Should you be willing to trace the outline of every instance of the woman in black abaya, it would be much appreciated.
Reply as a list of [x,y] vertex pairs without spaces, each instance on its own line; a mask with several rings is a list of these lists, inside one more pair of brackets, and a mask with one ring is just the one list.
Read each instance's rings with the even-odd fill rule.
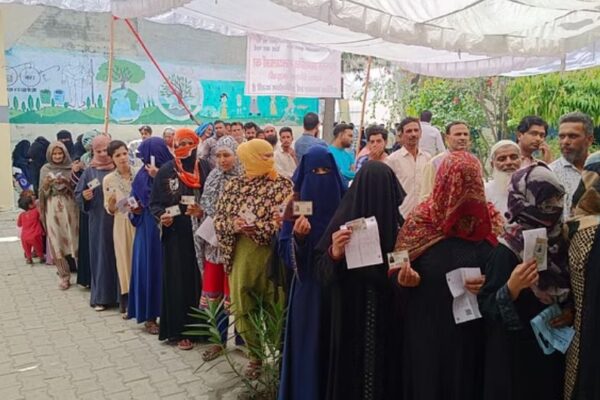
[[[161,166],[154,180],[150,202],[150,212],[162,223],[163,275],[159,340],[177,341],[180,350],[190,350],[193,346],[190,340],[182,334],[186,324],[193,323],[188,315],[191,307],[198,307],[202,282],[194,246],[194,235],[191,218],[199,218],[203,213],[198,205],[203,191],[204,183],[210,171],[210,165],[204,160],[197,161],[196,150],[200,141],[192,129],[181,128],[175,134],[175,160],[169,161]],[[185,206],[180,204],[183,196],[194,196],[196,204]],[[180,215],[174,216],[166,210],[173,206],[180,211]]]
[[[387,254],[393,250],[398,231],[403,221],[398,209],[406,195],[392,171],[384,162],[372,161],[362,167],[340,205],[317,247],[317,267],[326,290],[331,295],[331,335],[329,341],[329,365],[327,374],[324,378],[326,382],[326,399],[398,399],[395,395],[400,383],[397,365],[401,359],[397,351],[399,315],[395,307],[393,282],[388,279]],[[339,229],[348,221],[375,216],[377,221],[383,259],[381,264],[348,270],[343,247],[350,239],[351,231]]]

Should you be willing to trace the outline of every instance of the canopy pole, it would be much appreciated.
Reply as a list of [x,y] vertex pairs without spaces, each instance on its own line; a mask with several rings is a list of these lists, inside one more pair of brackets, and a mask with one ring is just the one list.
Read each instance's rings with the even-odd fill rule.
[[368,90],[369,85],[370,81],[370,73],[372,61],[372,57],[370,55],[368,58],[366,75],[364,88],[363,99],[361,110],[360,124],[359,126],[358,139],[356,145],[356,155],[357,157],[360,151],[360,146],[362,138],[362,131],[364,127],[364,123],[366,107]]
[[111,97],[112,87],[113,73],[114,39],[114,33],[115,17],[111,17],[110,27],[109,46],[108,73],[107,84],[106,106],[104,118],[104,127],[103,132],[108,135],[108,129],[110,117]]

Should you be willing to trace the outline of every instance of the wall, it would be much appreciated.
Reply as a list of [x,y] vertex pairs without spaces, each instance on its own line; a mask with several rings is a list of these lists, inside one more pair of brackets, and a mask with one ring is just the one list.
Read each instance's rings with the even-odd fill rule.
[[[110,16],[102,14],[87,14],[48,8],[36,9],[40,15],[6,51],[12,146],[20,139],[31,140],[40,135],[53,139],[59,129],[68,129],[76,135],[94,128],[102,130],[107,96],[107,56]],[[260,124],[271,123],[275,125],[299,125],[305,112],[318,110],[318,100],[275,96],[243,96],[246,38],[224,36],[181,26],[162,25],[138,20],[136,26],[148,47],[182,95],[196,117],[201,121],[218,119],[247,121],[253,120]],[[143,52],[122,21],[117,21],[115,32],[115,60],[110,110],[111,122],[109,131],[114,137],[127,140],[138,137],[137,126],[148,123],[158,132],[168,125],[190,125],[190,119]]]

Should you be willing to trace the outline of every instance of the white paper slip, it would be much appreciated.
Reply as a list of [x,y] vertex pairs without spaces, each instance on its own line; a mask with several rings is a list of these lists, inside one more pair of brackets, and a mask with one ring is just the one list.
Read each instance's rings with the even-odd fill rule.
[[135,209],[139,207],[139,205],[135,197],[132,196],[128,198],[127,201],[128,204],[131,209]]
[[345,247],[345,256],[348,269],[360,268],[384,263],[381,251],[378,225],[375,217],[370,217],[364,219],[351,221],[345,224],[345,226],[352,226],[352,233],[350,241]]
[[393,269],[400,268],[406,263],[410,263],[408,251],[404,250],[400,251],[394,252],[386,254],[388,258],[388,263],[389,269]]
[[477,278],[481,276],[480,268],[459,268],[446,273],[446,278],[449,289],[454,299],[453,302],[453,314],[456,324],[467,322],[482,317],[479,308],[476,296],[465,288],[465,284],[467,279]]
[[128,199],[126,198],[122,198],[121,200],[117,201],[116,206],[119,212],[122,213],[126,213],[129,211],[128,206]]
[[243,205],[240,210],[239,214],[238,215],[246,222],[247,226],[251,226],[255,223],[257,218],[255,214],[251,212],[247,206]]
[[152,155],[150,157],[150,165],[153,167],[155,167],[155,157],[156,156]]
[[312,201],[294,201],[293,204],[293,215],[296,216],[311,216],[313,212],[313,205]]
[[218,246],[218,241],[214,227],[213,219],[209,216],[207,216],[195,233],[200,237],[213,246]]
[[100,186],[102,186],[101,185],[100,181],[96,178],[94,178],[94,179],[87,183],[87,187],[92,190]]
[[548,250],[547,233],[546,228],[539,228],[537,229],[526,230],[522,232],[524,241],[523,261],[528,261],[532,259],[536,259],[538,271],[543,271],[547,270],[547,258]]
[[173,217],[177,216],[181,214],[181,211],[179,205],[175,205],[166,208],[165,211],[169,216]]
[[180,200],[180,204],[187,205],[191,205],[195,204],[195,197],[192,195],[182,195]]

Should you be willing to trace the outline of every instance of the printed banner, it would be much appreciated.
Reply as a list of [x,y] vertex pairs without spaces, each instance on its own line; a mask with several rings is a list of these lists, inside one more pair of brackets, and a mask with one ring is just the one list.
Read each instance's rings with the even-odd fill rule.
[[255,35],[248,35],[246,70],[246,95],[281,95],[301,97],[341,98],[341,53],[319,47],[301,43],[284,41]]

